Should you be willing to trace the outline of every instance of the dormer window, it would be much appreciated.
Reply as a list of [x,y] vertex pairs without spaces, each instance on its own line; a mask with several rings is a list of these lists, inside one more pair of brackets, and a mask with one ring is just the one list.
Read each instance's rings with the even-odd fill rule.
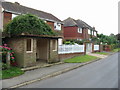
[[82,28],[78,28],[78,33],[82,33]]
[[61,24],[56,22],[54,24],[54,29],[57,30],[61,30]]

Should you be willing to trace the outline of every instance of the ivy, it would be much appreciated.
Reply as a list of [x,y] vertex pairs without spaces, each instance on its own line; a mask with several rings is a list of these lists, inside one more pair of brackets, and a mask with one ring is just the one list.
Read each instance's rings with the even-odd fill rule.
[[12,36],[17,35],[19,35],[23,33],[28,34],[43,35],[58,35],[54,32],[53,32],[51,28],[49,28],[51,27],[47,25],[44,21],[40,19],[36,16],[31,14],[27,14],[23,15],[20,15],[16,17],[7,24],[5,28],[5,33],[6,33]]

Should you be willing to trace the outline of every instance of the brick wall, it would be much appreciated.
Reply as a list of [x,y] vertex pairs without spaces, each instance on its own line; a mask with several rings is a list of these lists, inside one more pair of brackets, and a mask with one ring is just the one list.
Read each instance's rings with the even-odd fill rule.
[[75,53],[63,54],[59,54],[59,59],[62,60],[68,59],[76,56],[85,55],[85,53],[83,52],[81,53]]
[[3,25],[6,25],[12,18],[12,14],[7,12],[4,12],[3,18],[4,17]]
[[54,29],[54,23],[49,21],[45,22],[50,26],[53,31]]
[[85,28],[83,30],[83,35],[84,39],[89,39],[90,37],[89,33],[88,35],[88,30],[89,29]]
[[78,27],[76,26],[71,27],[73,26],[69,27],[64,27],[64,39],[89,39],[90,37],[90,35],[88,33],[88,29],[87,28],[83,28],[82,33],[78,33]]
[[69,27],[64,27],[64,39],[83,39],[83,34],[79,33],[78,32],[78,27],[76,26],[71,27],[73,26]]

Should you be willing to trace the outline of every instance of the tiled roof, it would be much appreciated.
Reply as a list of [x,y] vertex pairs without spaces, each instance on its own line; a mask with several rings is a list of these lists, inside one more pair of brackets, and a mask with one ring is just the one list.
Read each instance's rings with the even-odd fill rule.
[[53,15],[49,13],[38,10],[27,7],[14,3],[8,2],[2,2],[2,7],[3,7],[5,11],[10,12],[17,14],[27,14],[28,13],[36,15],[42,19],[49,20],[47,21],[51,20],[50,21],[58,22],[62,22],[62,21],[58,19],[58,18]]
[[67,19],[63,21],[65,27],[66,26],[77,26],[82,28],[86,27],[84,28],[90,28],[88,29],[94,30],[92,27],[85,22],[79,19],[77,20],[74,19],[69,17],[68,19],[67,17]]
[[67,19],[63,21],[65,27],[66,26],[77,26],[77,24],[74,19],[69,17],[68,19],[67,17]]

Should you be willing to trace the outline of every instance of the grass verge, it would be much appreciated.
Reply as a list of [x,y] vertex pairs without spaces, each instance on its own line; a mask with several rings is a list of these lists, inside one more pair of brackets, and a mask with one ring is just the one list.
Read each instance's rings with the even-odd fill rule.
[[102,52],[95,52],[95,54],[107,55],[110,53]]
[[5,79],[6,79],[18,76],[24,74],[24,70],[23,72],[20,68],[16,67],[11,67],[10,69],[2,70],[0,73],[0,78]]
[[64,62],[69,63],[82,63],[87,62],[92,60],[99,59],[97,57],[88,55],[82,55],[84,56],[79,56],[68,59],[64,60]]

